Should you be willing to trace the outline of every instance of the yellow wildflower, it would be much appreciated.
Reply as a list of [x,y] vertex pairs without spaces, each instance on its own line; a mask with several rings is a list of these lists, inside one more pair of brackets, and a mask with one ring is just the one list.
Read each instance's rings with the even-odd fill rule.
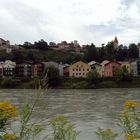
[[138,102],[131,100],[127,100],[124,105],[126,109],[129,109],[137,107],[139,105]]
[[138,138],[132,135],[128,134],[127,136],[127,140],[140,140],[140,138]]
[[3,135],[3,139],[6,140],[16,140],[17,138],[18,137],[14,134],[10,133],[7,133]]
[[9,118],[16,117],[18,113],[17,112],[17,108],[9,103],[7,102],[0,102],[0,112],[7,118]]
[[133,135],[129,135],[128,133],[127,138],[127,140],[134,140],[134,136]]
[[128,117],[128,112],[124,111],[122,111],[121,114],[122,117]]

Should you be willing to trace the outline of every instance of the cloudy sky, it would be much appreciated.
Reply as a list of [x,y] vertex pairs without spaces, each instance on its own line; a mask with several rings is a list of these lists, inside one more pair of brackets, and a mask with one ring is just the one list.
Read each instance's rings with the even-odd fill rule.
[[126,45],[133,42],[137,43],[140,42],[140,0],[0,0],[0,38],[3,38],[7,40],[10,40],[11,44],[22,43],[26,41],[33,42],[42,39],[46,40],[48,42],[52,41],[59,42],[63,40],[71,41],[78,40],[82,44],[93,43],[98,46],[109,41],[113,40],[116,35],[120,43]]

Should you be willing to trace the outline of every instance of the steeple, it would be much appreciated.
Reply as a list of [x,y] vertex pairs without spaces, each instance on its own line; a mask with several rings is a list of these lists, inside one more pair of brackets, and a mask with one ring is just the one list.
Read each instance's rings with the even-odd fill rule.
[[115,37],[115,38],[113,42],[114,44],[115,49],[118,49],[119,43],[119,42],[116,36]]
[[117,37],[115,37],[114,42],[115,43],[119,43]]

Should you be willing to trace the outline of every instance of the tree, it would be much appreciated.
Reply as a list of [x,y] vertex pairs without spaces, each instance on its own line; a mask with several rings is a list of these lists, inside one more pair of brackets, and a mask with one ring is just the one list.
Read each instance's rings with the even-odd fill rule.
[[96,46],[93,44],[87,46],[87,51],[85,52],[85,56],[84,57],[87,62],[94,61],[92,60],[98,61],[99,56],[98,53]]
[[59,85],[60,84],[60,80],[59,69],[53,66],[48,66],[46,69],[46,70],[48,81],[49,86],[50,86],[54,87]]
[[26,41],[26,43],[25,41],[23,45],[21,45],[21,46],[26,49],[34,49],[34,45],[31,43]]
[[138,58],[139,53],[137,45],[133,43],[134,44],[130,44],[129,47],[129,58],[135,59]]
[[34,43],[34,47],[37,49],[43,50],[47,50],[49,47],[48,43],[46,42],[42,39],[39,41]]
[[24,61],[25,58],[24,58],[23,54],[19,51],[13,51],[12,54],[12,60],[19,63],[23,61]]
[[130,74],[126,66],[122,66],[124,67],[117,67],[114,71],[114,73],[113,73],[116,78],[116,82],[125,81],[132,81],[133,79],[131,72]]
[[27,58],[25,59],[29,60],[33,60],[31,61],[35,60],[35,57],[32,51],[29,51],[27,54]]
[[107,54],[106,58],[110,60],[114,59],[115,57],[115,53],[116,51],[114,47],[114,43],[113,42],[109,42],[106,46],[106,56]]
[[92,70],[87,73],[87,81],[90,85],[94,84],[95,86],[98,85],[101,80],[100,76],[96,69],[94,70]]

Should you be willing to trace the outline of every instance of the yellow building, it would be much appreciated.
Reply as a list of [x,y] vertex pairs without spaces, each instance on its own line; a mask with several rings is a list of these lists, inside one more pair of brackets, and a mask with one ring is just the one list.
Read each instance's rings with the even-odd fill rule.
[[91,67],[87,64],[81,61],[79,61],[73,64],[69,67],[69,76],[72,77],[72,76],[75,77],[86,77],[88,72],[91,70]]
[[126,67],[129,73],[131,72],[130,63],[127,61],[122,61],[118,62],[121,63],[121,67]]

